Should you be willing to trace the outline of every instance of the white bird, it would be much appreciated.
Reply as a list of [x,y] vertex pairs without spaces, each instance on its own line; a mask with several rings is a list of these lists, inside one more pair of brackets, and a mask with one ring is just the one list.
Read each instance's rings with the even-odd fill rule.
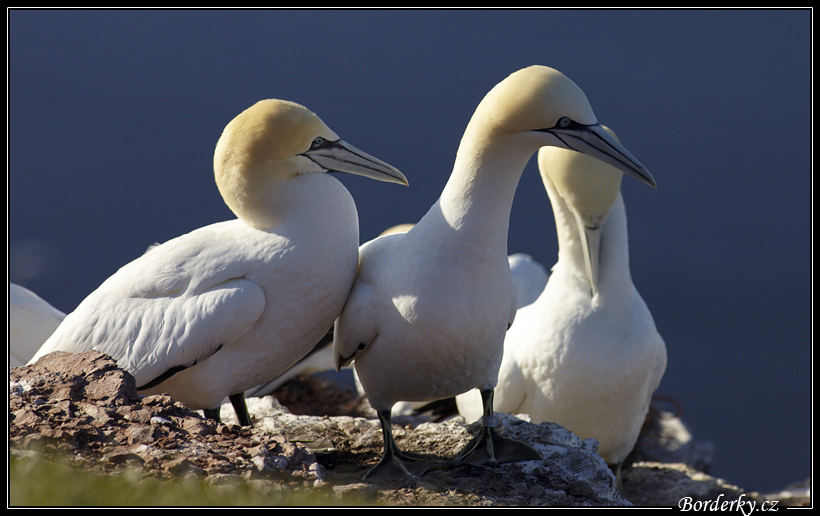
[[549,275],[545,268],[528,254],[522,253],[515,253],[508,256],[509,265],[511,270],[512,278],[516,288],[517,306],[519,308],[530,304],[536,300],[546,286]]
[[[244,397],[263,397],[271,394],[285,383],[302,375],[311,375],[322,372],[333,370],[335,366],[333,351],[333,332],[329,331],[311,351],[290,368],[282,373],[274,379],[246,391]],[[396,233],[406,232],[413,224],[399,224],[384,230],[379,236]]]
[[[522,253],[515,253],[508,256],[512,278],[516,294],[517,304],[519,308],[534,302],[546,286],[548,275],[546,269],[529,255]],[[436,420],[446,419],[457,414],[457,410],[454,397],[430,402],[400,402],[394,405],[391,412],[393,416],[401,414],[426,414]],[[364,390],[354,373],[355,384],[361,396],[365,396]]]
[[[549,274],[544,267],[529,255],[524,253],[515,253],[508,256],[508,260],[517,297],[518,308],[534,302],[546,286]],[[415,224],[405,223],[396,225],[382,232],[379,236],[383,236],[398,233],[407,233]]]
[[503,462],[541,458],[530,446],[498,435],[492,405],[505,334],[514,319],[517,306],[507,253],[508,225],[514,194],[525,165],[541,146],[549,145],[573,148],[612,163],[654,187],[652,176],[625,148],[601,128],[582,90],[564,75],[549,67],[533,66],[514,73],[491,90],[480,103],[465,130],[450,177],[440,197],[421,220],[406,233],[379,237],[360,251],[359,276],[335,327],[334,351],[337,369],[355,359],[355,368],[370,403],[379,416],[385,443],[384,456],[365,478],[405,476],[424,472],[429,465],[396,447],[390,424],[391,406],[400,401],[428,401],[455,396],[476,387],[482,392],[484,413],[482,431],[458,458],[475,462]]
[[[627,222],[620,188],[622,173],[613,167],[581,154],[552,147],[545,147],[539,151],[539,164],[543,180],[554,210],[559,244],[558,260],[552,270],[546,289],[534,303],[519,310],[514,323],[507,333],[493,410],[514,414],[528,414],[535,423],[546,421],[558,423],[583,438],[596,438],[599,442],[599,454],[611,465],[618,467],[635,445],[653,394],[660,382],[666,366],[666,349],[649,310],[632,282],[627,245]],[[482,415],[474,406],[479,393],[474,391],[456,398],[460,414],[468,421],[476,420]]]
[[20,285],[9,282],[9,367],[16,367],[25,365],[33,356],[59,325],[65,317],[65,313],[54,307],[35,293]]
[[75,352],[94,348],[115,358],[119,366],[134,375],[140,393],[166,393],[194,409],[204,409],[212,417],[226,395],[242,406],[237,411],[243,424],[250,424],[242,393],[279,375],[308,353],[331,328],[348,295],[356,275],[358,256],[358,219],[354,201],[345,186],[325,172],[345,172],[407,185],[407,179],[395,168],[346,144],[312,112],[292,102],[273,99],[260,101],[237,116],[226,127],[217,144],[214,159],[215,179],[222,197],[238,219],[212,224],[154,247],[110,277],[70,314],[32,360],[55,350]]
[[[271,381],[246,391],[244,397],[263,397],[271,394],[285,383],[300,376],[316,374],[334,369],[333,336],[332,331],[322,339],[311,352],[286,371]],[[548,276],[546,269],[529,255],[522,253],[515,253],[508,257],[513,280],[516,288],[518,303],[519,307],[529,304],[536,299],[546,285]],[[414,224],[400,224],[389,228],[378,236],[407,232]],[[424,402],[408,404],[399,411],[402,413],[424,407]],[[359,382],[354,370],[354,383],[360,395],[364,396],[364,391]],[[392,412],[395,416],[398,404]]]

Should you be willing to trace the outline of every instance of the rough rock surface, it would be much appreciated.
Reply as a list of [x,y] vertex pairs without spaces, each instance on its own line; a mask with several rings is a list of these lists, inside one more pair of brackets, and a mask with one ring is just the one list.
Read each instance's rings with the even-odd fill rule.
[[[735,498],[743,491],[684,464],[648,461],[684,458],[693,464],[708,461],[711,450],[693,447],[690,442],[672,442],[672,446],[645,446],[646,453],[623,470],[623,495],[617,490],[614,475],[596,452],[596,440],[583,440],[554,423],[533,424],[513,416],[501,416],[503,433],[529,443],[539,451],[545,460],[490,466],[446,464],[411,482],[375,484],[362,482],[362,475],[378,461],[382,447],[381,431],[367,406],[357,395],[316,379],[287,384],[272,397],[248,399],[255,426],[243,428],[231,422],[233,411],[226,405],[222,411],[223,424],[211,420],[164,395],[137,396],[133,376],[117,368],[112,359],[92,350],[81,354],[53,353],[34,364],[10,370],[9,437],[12,454],[68,452],[75,465],[106,473],[134,466],[159,477],[200,476],[213,483],[238,478],[276,484],[296,490],[323,489],[340,498],[371,499],[392,505],[552,506],[675,505],[682,495],[704,500],[719,493]],[[419,416],[394,418],[395,437],[402,448],[423,450],[450,458],[468,442],[477,426],[466,426],[457,418],[438,423]],[[657,456],[661,448],[667,456]]]

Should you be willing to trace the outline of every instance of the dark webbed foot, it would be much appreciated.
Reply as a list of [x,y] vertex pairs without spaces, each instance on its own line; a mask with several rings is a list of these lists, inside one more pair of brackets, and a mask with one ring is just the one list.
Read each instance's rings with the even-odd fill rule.
[[542,460],[540,454],[533,448],[524,442],[502,436],[492,427],[483,425],[480,432],[465,448],[456,458],[461,461],[478,464],[495,464],[533,460]]
[[533,460],[542,460],[540,453],[524,442],[502,436],[497,431],[497,419],[494,415],[492,406],[493,390],[481,390],[484,413],[482,420],[482,427],[479,433],[456,458],[459,461],[480,464],[495,464]]
[[364,479],[370,481],[401,481],[416,477],[420,477],[426,473],[435,466],[445,462],[434,455],[409,452],[403,452],[399,450],[392,435],[390,410],[377,412],[380,422],[384,439],[384,452],[380,462],[364,475]]
[[444,461],[432,456],[402,452],[384,454],[379,463],[370,470],[364,475],[364,479],[370,481],[401,481],[416,477],[421,477],[431,469]]

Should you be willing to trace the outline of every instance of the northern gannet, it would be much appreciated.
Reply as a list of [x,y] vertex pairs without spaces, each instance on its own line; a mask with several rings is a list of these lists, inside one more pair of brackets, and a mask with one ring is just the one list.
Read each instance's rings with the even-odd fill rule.
[[524,253],[515,253],[508,256],[509,263],[514,284],[516,288],[517,307],[520,308],[530,304],[536,300],[546,286],[549,274],[544,267],[529,255]]
[[480,103],[465,130],[451,175],[439,198],[421,220],[406,233],[379,237],[360,251],[359,273],[349,298],[335,326],[334,352],[337,370],[352,361],[370,403],[379,416],[385,443],[384,456],[365,478],[406,476],[425,471],[430,465],[398,449],[391,432],[391,406],[400,401],[428,401],[455,396],[476,387],[482,392],[483,430],[458,458],[467,461],[493,463],[541,458],[531,447],[498,435],[492,404],[506,331],[513,322],[517,306],[507,253],[508,226],[514,194],[525,165],[542,145],[568,147],[595,156],[654,186],[653,177],[625,148],[601,128],[583,92],[569,78],[549,67],[533,66],[515,72],[492,89]]
[[[311,351],[290,368],[272,380],[248,390],[244,393],[246,397],[263,397],[271,394],[285,383],[302,375],[310,375],[334,369],[333,342],[333,332],[329,331]],[[379,236],[406,232],[413,224],[398,224],[383,231]]]
[[242,393],[279,375],[308,353],[332,327],[350,291],[357,272],[359,231],[356,207],[348,190],[327,172],[345,172],[407,185],[407,180],[397,169],[345,143],[312,112],[293,102],[272,99],[260,101],[238,115],[226,127],[215,148],[214,176],[222,197],[238,219],[212,224],[149,249],[145,254],[120,269],[95,290],[64,321],[31,361],[55,350],[75,352],[93,348],[112,356],[122,368],[134,375],[140,394],[166,393],[194,409],[203,409],[213,417],[225,396],[231,397],[243,425],[250,425]]
[[[554,147],[544,147],[538,154],[539,168],[554,211],[559,244],[558,260],[552,270],[546,289],[534,303],[519,310],[514,323],[507,333],[494,404],[495,411],[513,414],[528,414],[534,423],[548,421],[560,424],[583,438],[596,438],[599,442],[599,454],[616,469],[634,447],[653,395],[666,368],[666,348],[649,311],[631,280],[627,243],[627,224],[624,204],[620,191],[622,173],[613,167],[581,154]],[[479,393],[472,391],[456,398],[460,414],[468,421],[478,420],[482,413],[474,407]]]
[[20,285],[9,282],[9,367],[16,367],[25,365],[35,354],[45,341],[49,338],[65,317],[65,313],[50,304],[35,293]]
[[[293,366],[273,380],[244,392],[246,397],[263,397],[271,394],[285,383],[302,375],[310,375],[334,369],[333,345],[333,335],[331,331],[309,353]],[[516,287],[518,306],[524,306],[534,301],[542,291],[547,282],[548,274],[543,266],[526,254],[522,253],[516,253],[508,256],[513,281]],[[407,232],[414,224],[400,224],[390,227],[378,236]],[[406,407],[401,407],[399,414],[427,405],[424,403],[411,403]],[[354,372],[354,383],[361,397],[365,394]],[[393,408],[393,415],[397,413],[398,404]]]
[[[547,283],[549,274],[544,267],[529,255],[524,253],[515,253],[507,256],[516,293],[518,307],[526,306],[531,303],[540,295]],[[396,233],[407,233],[415,224],[405,223],[396,225],[382,232],[379,236],[383,236]]]

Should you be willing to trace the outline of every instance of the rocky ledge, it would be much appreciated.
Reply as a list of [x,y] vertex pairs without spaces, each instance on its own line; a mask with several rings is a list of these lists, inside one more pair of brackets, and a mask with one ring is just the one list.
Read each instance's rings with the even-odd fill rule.
[[[388,505],[555,506],[674,506],[686,496],[696,501],[740,498],[762,502],[765,497],[744,490],[704,473],[710,460],[710,447],[679,436],[685,431],[674,417],[662,414],[654,418],[622,473],[623,491],[618,489],[612,472],[597,453],[595,439],[583,440],[555,423],[532,424],[524,419],[502,414],[502,433],[529,443],[540,452],[544,460],[491,466],[480,466],[446,463],[420,478],[400,483],[365,483],[361,476],[378,461],[383,446],[378,422],[355,392],[313,377],[285,385],[275,396],[248,399],[255,426],[243,428],[232,422],[233,414],[228,404],[222,410],[222,423],[211,420],[164,395],[138,396],[133,377],[115,366],[113,359],[90,350],[81,354],[52,353],[31,366],[15,368],[10,371],[9,406],[9,434],[11,455],[71,456],[73,465],[106,474],[133,467],[158,478],[196,476],[214,484],[235,479],[297,491],[322,490],[341,502],[368,500]],[[467,443],[478,427],[464,424],[460,417],[436,423],[423,416],[394,417],[394,434],[401,449],[420,450],[451,458]],[[781,505],[806,505],[811,498],[780,493]]]

